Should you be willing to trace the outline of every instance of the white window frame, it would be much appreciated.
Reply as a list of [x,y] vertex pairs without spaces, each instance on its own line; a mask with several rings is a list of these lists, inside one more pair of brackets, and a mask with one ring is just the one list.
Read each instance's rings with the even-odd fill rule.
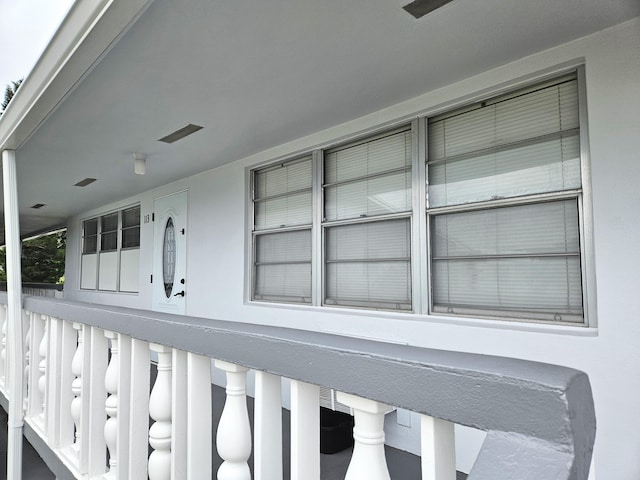
[[[486,324],[487,320],[525,324],[538,323],[545,326],[596,327],[596,296],[591,177],[589,153],[588,124],[584,65],[574,64],[529,77],[478,95],[468,95],[464,101],[451,101],[432,109],[421,112],[411,121],[398,121],[363,132],[337,142],[328,142],[324,145],[247,168],[247,206],[246,291],[246,301],[250,303],[305,307],[309,305],[253,300],[254,264],[254,254],[253,229],[254,215],[252,194],[254,185],[253,172],[271,165],[290,161],[311,154],[313,166],[312,199],[313,205],[312,242],[312,297],[311,306],[348,311],[372,312],[371,308],[337,305],[324,305],[325,263],[324,259],[325,243],[323,184],[324,152],[348,143],[364,141],[410,124],[412,132],[412,211],[408,214],[411,224],[411,254],[412,310],[400,312],[393,309],[383,309],[389,317],[397,313],[415,314],[428,318]],[[578,202],[580,259],[583,314],[582,322],[557,322],[520,316],[514,317],[480,315],[475,313],[457,314],[432,311],[431,248],[428,208],[427,147],[427,124],[428,118],[542,83],[572,73],[576,74],[578,90],[580,165],[581,187],[576,196]],[[527,198],[516,198],[513,203],[527,202]]]
[[[123,247],[123,232],[129,229],[136,228],[136,225],[123,228],[123,212],[137,208],[141,213],[141,208],[140,204],[134,204],[116,210],[112,210],[98,215],[85,218],[80,220],[80,239],[81,243],[80,247],[79,284],[80,291],[94,291],[114,293],[139,293],[126,290],[121,290],[121,253],[124,251],[140,249],[140,238],[142,219],[140,213],[140,221],[137,227],[139,231],[137,246]],[[113,252],[117,253],[116,290],[99,289],[100,267],[100,262],[99,260],[101,252],[109,253]],[[116,249],[102,250],[101,246],[102,240],[102,219],[113,214],[117,214],[118,218],[116,234]],[[83,288],[81,283],[83,274],[82,269],[82,260],[83,256],[89,254],[95,254],[97,258],[95,272],[95,288]],[[85,222],[95,220],[97,224],[96,243],[96,248],[95,252],[89,253],[85,253]]]

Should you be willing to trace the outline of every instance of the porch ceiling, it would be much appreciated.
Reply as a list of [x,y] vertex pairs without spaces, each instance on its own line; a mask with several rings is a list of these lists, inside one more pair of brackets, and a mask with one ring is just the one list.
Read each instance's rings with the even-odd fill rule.
[[[69,216],[256,153],[363,115],[508,62],[640,15],[638,0],[547,0],[525,1],[503,0],[456,0],[417,21],[401,8],[409,0],[190,0],[155,0],[88,73],[78,77],[69,93],[53,107],[43,112],[32,132],[18,146],[17,153],[21,230],[24,235],[62,224]],[[204,126],[203,130],[173,144],[160,143],[158,139],[190,123]],[[133,152],[148,154],[146,176],[133,175]],[[99,179],[85,189],[72,186],[86,177]],[[47,204],[37,211],[28,207],[37,203]]]

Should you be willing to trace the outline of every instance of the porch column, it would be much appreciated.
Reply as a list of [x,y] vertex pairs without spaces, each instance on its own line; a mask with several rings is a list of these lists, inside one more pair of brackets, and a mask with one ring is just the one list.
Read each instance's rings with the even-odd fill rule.
[[5,231],[7,288],[8,307],[7,314],[7,338],[9,367],[8,390],[9,399],[8,426],[7,480],[20,480],[22,476],[23,381],[24,365],[24,356],[22,316],[22,292],[21,287],[20,236],[15,151],[5,149],[2,153]]

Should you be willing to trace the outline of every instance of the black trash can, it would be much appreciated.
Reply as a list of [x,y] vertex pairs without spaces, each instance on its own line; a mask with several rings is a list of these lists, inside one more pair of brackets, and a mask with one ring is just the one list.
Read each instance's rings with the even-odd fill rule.
[[353,446],[353,436],[354,420],[352,415],[322,407],[320,409],[320,451],[324,454],[334,454]]

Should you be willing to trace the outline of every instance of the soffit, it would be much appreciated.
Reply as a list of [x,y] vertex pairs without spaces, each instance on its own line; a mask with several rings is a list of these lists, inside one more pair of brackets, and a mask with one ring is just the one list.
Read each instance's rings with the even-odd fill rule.
[[[393,0],[268,0],[193,0],[189,2],[155,0],[139,19],[18,150],[18,175],[23,234],[60,224],[69,216],[233,161],[366,114],[527,55],[607,27],[640,14],[637,0],[593,0],[516,2],[512,0],[457,0],[417,21],[401,8],[407,1]],[[204,129],[173,144],[160,143],[158,139],[190,123],[201,125]],[[133,175],[134,152],[148,154],[146,176]],[[84,190],[72,185],[87,176],[99,179]],[[47,204],[33,216],[27,207],[36,203]]]

